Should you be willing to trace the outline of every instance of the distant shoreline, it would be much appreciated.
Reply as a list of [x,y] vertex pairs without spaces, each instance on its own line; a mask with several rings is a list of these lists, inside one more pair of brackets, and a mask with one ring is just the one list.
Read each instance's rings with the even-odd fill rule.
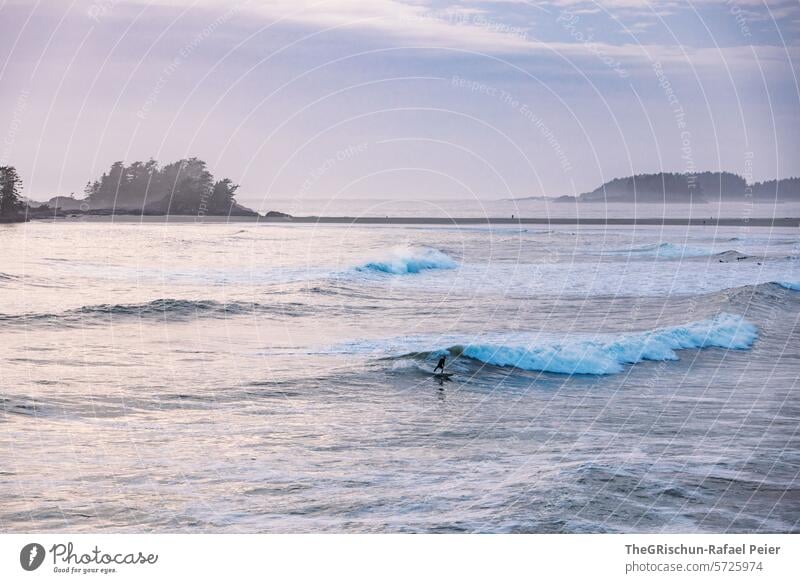
[[679,218],[536,218],[471,218],[399,217],[313,217],[273,218],[260,218],[258,222],[278,223],[367,224],[393,224],[468,225],[593,225],[597,226],[616,225],[652,225],[659,226],[666,225],[689,226],[721,226],[796,227],[800,226],[800,218],[753,218],[747,219],[737,218],[701,219]]
[[89,222],[110,223],[114,222],[125,223],[236,223],[248,222],[278,224],[345,224],[368,225],[550,225],[575,226],[702,226],[708,227],[721,226],[760,227],[800,227],[800,218],[787,217],[779,218],[590,218],[492,218],[400,217],[274,217],[167,215],[107,215],[103,216],[82,215],[74,217],[52,218],[35,218],[34,221],[45,221],[70,223]]

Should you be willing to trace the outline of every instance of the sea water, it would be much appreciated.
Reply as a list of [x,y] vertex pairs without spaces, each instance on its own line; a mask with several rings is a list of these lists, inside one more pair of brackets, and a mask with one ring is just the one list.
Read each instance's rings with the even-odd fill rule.
[[[0,530],[9,532],[796,532],[800,529],[799,373],[800,235],[796,229],[684,227],[557,228],[150,223],[91,223],[75,221],[0,225],[0,382]],[[439,357],[446,356],[450,382],[430,375]]]

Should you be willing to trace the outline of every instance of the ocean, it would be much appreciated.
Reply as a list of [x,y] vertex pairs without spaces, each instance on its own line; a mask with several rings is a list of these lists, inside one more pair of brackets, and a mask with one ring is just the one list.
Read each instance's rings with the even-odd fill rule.
[[[492,227],[73,222],[0,225],[0,363],[0,530],[6,532],[800,532],[800,330],[800,234],[797,229],[686,227]],[[448,381],[430,375],[440,356],[447,356]]]

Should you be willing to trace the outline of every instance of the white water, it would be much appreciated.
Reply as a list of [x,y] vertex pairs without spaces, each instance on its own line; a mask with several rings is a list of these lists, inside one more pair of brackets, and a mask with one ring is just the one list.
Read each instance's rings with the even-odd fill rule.
[[[0,507],[0,527],[6,532],[86,531],[269,532],[541,532],[796,531],[800,515],[797,505],[800,407],[797,396],[800,301],[796,229],[668,228],[555,229],[237,225],[73,224],[0,225],[0,335],[2,393],[0,400],[0,488],[8,495]],[[447,352],[452,381],[440,384],[430,376],[437,355]],[[695,257],[636,249],[702,249]],[[722,263],[716,254],[735,249],[749,259]]]

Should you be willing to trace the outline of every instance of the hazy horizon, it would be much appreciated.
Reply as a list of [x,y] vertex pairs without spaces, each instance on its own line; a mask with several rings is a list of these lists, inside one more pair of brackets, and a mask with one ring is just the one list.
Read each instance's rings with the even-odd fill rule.
[[[536,195],[521,195],[512,197],[487,194],[480,195],[473,197],[448,197],[432,193],[428,195],[416,194],[401,194],[388,198],[381,197],[380,192],[376,192],[377,197],[367,196],[337,196],[320,193],[314,196],[300,196],[289,193],[271,193],[268,197],[258,193],[239,191],[236,196],[237,200],[246,206],[250,204],[257,205],[270,200],[281,201],[288,201],[298,199],[308,201],[366,201],[370,200],[391,201],[411,201],[450,202],[468,200],[491,202],[533,199],[544,199],[555,201],[563,196],[573,196],[581,194],[585,191],[574,193],[548,193]],[[56,193],[37,196],[26,193],[26,198],[38,202],[45,202],[52,197],[74,195],[78,200],[84,197],[83,192],[72,191],[68,193]],[[601,203],[603,204],[641,204],[630,202],[614,200]],[[776,178],[780,180],[794,178],[796,176],[786,176]],[[666,204],[685,204],[681,201],[671,202],[667,200]],[[699,200],[693,204],[705,204],[712,201],[705,201]],[[624,177],[611,177],[606,180],[611,180]],[[601,185],[585,190],[588,192]],[[789,201],[774,201],[782,204]],[[765,201],[757,201],[756,204],[764,203]],[[730,172],[725,169],[719,172]],[[584,201],[586,205],[591,201]],[[667,173],[671,170],[662,170]]]
[[8,57],[1,62],[0,129],[4,134],[0,161],[19,168],[28,198],[40,200],[81,191],[116,160],[173,160],[194,155],[207,161],[212,172],[241,184],[239,201],[257,207],[263,199],[292,197],[391,200],[413,197],[424,200],[490,200],[588,192],[614,177],[656,172],[730,171],[756,181],[800,175],[798,126],[800,102],[795,64],[800,44],[800,10],[796,2],[759,0],[648,3],[618,0],[597,4],[580,0],[554,0],[543,3],[480,1],[453,4],[437,1],[226,2],[177,0],[108,0],[30,3],[13,0],[0,4],[0,43]]

